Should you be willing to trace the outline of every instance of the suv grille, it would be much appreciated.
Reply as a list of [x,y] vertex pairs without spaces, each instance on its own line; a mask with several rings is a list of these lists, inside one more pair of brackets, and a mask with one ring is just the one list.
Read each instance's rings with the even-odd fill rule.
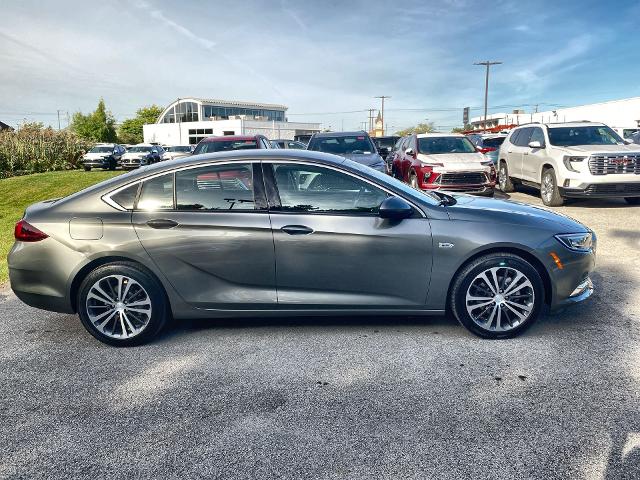
[[482,184],[487,182],[487,178],[485,174],[480,172],[466,172],[464,173],[445,173],[440,176],[440,184],[445,185],[473,185]]
[[589,158],[589,169],[592,175],[622,174],[640,174],[640,154],[622,155],[615,154],[611,155],[594,155]]

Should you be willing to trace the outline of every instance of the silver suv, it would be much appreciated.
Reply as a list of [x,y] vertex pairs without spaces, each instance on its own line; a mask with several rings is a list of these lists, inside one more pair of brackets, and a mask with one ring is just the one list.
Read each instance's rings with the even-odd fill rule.
[[609,127],[601,123],[585,122],[571,122],[551,124],[527,124],[512,130],[500,148],[498,181],[500,189],[505,192],[514,191],[514,184],[520,183],[540,188],[542,202],[548,206],[561,206],[566,198],[602,198],[621,197],[631,204],[640,204],[640,146],[628,144]]

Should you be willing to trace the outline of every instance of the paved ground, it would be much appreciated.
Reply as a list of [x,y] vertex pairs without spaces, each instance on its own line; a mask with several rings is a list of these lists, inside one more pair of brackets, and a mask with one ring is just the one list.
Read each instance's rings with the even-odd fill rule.
[[[640,224],[640,209],[617,202],[590,201],[559,209],[593,227],[599,236],[597,294],[587,303],[561,314],[544,318],[522,337],[507,341],[482,341],[448,319],[302,319],[283,321],[201,322],[184,324],[151,345],[130,349],[114,349],[102,345],[85,333],[76,317],[40,312],[23,306],[6,290],[0,304],[0,478],[326,478],[454,478],[594,478],[619,479],[640,477]],[[536,197],[517,192],[515,199],[537,203]]]

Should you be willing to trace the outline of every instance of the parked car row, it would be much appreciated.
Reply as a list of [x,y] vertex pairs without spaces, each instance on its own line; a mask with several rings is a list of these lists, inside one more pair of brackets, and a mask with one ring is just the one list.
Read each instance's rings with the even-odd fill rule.
[[185,156],[191,155],[192,147],[188,145],[183,145],[164,147],[160,145],[143,143],[135,145],[124,145],[109,143],[101,143],[94,146],[90,151],[83,155],[82,159],[84,170],[89,171],[93,168],[100,168],[106,170],[115,170],[119,167],[126,170],[137,168],[141,166],[153,164],[165,160],[171,160]]

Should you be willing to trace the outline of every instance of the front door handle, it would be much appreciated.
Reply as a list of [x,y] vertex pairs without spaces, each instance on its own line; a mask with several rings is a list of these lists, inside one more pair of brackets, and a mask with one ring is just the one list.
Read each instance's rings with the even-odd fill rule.
[[302,225],[288,225],[281,228],[282,231],[290,235],[307,235],[313,233],[313,229]]
[[168,219],[153,219],[146,222],[149,227],[157,229],[169,229],[178,226],[178,222]]

